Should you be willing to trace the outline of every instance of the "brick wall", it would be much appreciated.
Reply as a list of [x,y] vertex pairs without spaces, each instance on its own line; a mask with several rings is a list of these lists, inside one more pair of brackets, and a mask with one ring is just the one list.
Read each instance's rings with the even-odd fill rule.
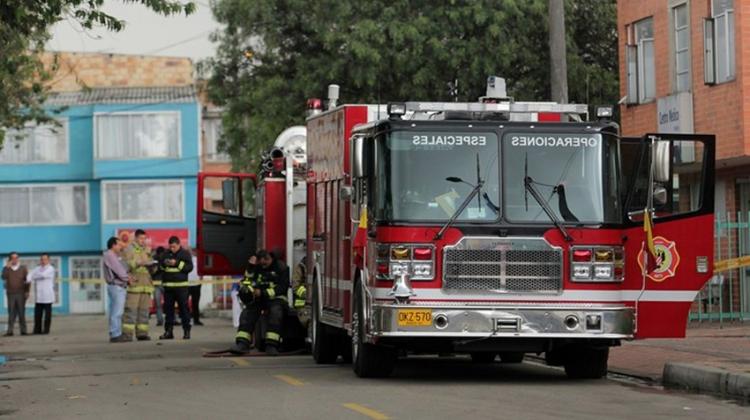
[[192,61],[188,58],[90,53],[61,52],[59,53],[46,53],[42,58],[45,63],[49,65],[57,58],[59,67],[50,84],[52,91],[76,91],[88,87],[139,87],[162,86],[178,86],[194,84],[194,70]]
[[[745,117],[750,118],[750,97],[745,98],[743,94],[750,86],[750,65],[744,65],[744,57],[750,57],[750,31],[741,31],[745,27],[750,27],[750,2],[735,1],[736,15],[736,64],[737,80],[712,86],[704,85],[703,30],[703,18],[710,16],[710,0],[691,0],[690,7],[691,68],[695,133],[714,133],[717,137],[717,158],[722,159],[746,155],[750,155],[750,127],[743,123]],[[627,91],[626,82],[627,78],[625,50],[627,39],[626,26],[646,17],[654,17],[654,37],[656,90],[657,98],[672,94],[670,63],[673,52],[670,46],[670,25],[669,20],[670,4],[669,0],[619,0],[617,4],[618,12],[618,23],[621,96],[625,96]],[[646,104],[621,106],[623,134],[637,136],[650,131],[658,131],[656,101]]]

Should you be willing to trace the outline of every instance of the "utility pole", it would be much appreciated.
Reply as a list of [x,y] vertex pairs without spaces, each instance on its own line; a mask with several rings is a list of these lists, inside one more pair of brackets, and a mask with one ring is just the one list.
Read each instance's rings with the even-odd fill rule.
[[551,99],[556,102],[561,103],[568,103],[567,67],[566,56],[566,42],[565,19],[564,11],[565,7],[565,0],[548,0],[549,28],[550,64],[551,84]]

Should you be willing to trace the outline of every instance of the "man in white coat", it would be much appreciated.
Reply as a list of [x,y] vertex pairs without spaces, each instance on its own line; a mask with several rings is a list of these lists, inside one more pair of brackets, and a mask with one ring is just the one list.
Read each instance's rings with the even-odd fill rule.
[[27,282],[32,283],[34,289],[35,303],[34,327],[33,334],[48,334],[50,329],[51,322],[52,306],[55,300],[55,293],[54,289],[56,273],[54,268],[50,263],[50,259],[48,254],[42,254],[40,261],[40,265],[33,269],[28,275]]

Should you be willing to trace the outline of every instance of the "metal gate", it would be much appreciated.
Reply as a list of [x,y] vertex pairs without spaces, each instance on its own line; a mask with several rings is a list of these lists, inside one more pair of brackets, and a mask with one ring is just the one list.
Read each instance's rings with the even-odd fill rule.
[[[750,265],[738,268],[717,272],[698,295],[691,308],[690,320],[700,322],[750,321]],[[714,262],[734,259],[739,257],[750,256],[750,211],[743,211],[733,214],[716,215],[714,236],[715,250]]]

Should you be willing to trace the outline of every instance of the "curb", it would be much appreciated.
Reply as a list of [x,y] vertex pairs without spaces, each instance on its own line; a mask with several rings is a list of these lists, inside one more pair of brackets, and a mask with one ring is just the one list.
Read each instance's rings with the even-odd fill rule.
[[750,374],[733,372],[721,369],[684,363],[673,363],[667,362],[664,367],[662,380],[665,387],[670,387],[718,395],[733,398],[737,398],[750,402]]

